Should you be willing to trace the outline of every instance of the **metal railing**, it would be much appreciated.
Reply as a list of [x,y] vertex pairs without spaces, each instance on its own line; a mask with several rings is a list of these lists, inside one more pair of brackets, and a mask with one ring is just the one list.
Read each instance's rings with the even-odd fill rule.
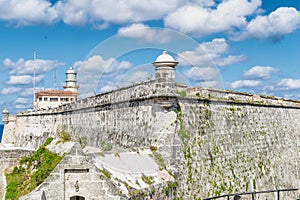
[[[242,196],[247,195],[251,195],[252,199],[253,200],[255,200],[255,196],[256,194],[273,193],[277,193],[277,200],[280,200],[280,192],[286,192],[295,191],[299,190],[294,188],[292,189],[286,189],[270,190],[263,191],[251,192],[242,193],[230,194],[223,195],[212,197],[202,199],[205,200],[210,200],[222,198],[227,197],[227,200],[230,200],[230,197],[232,197],[236,195]],[[298,197],[295,197],[295,200],[297,200],[296,198]]]

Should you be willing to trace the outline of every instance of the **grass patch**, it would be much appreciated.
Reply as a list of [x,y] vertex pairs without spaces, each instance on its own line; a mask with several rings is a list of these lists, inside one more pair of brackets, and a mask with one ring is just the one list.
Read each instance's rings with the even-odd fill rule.
[[111,179],[111,173],[110,172],[103,168],[104,169],[99,169],[100,172],[104,175],[106,175],[104,176],[108,179]]
[[46,179],[57,165],[62,159],[63,157],[49,151],[45,148],[48,144],[50,144],[53,138],[48,138],[44,144],[31,156],[29,156],[22,158],[18,166],[14,167],[13,172],[6,174],[6,179],[7,183],[5,199],[14,200],[18,198],[31,192]]
[[165,162],[163,156],[159,153],[154,151],[152,152],[154,156],[154,158],[156,162],[161,168],[165,168]]
[[143,174],[142,179],[146,184],[151,185],[153,183],[154,183],[153,177],[152,176],[148,176],[144,175]]

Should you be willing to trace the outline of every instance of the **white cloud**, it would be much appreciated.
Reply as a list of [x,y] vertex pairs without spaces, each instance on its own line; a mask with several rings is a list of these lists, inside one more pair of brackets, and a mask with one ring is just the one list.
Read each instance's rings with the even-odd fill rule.
[[254,0],[250,1],[246,0],[226,0],[228,1],[223,1],[215,7],[217,8],[211,7],[210,8],[195,4],[190,4],[179,8],[173,12],[167,15],[164,20],[165,26],[175,29],[188,34],[192,34],[200,36],[226,31],[230,31],[236,28],[241,28],[247,24],[246,17],[250,15],[255,13],[261,5],[261,0]]
[[227,66],[237,63],[241,62],[246,60],[247,57],[244,55],[230,55],[226,57],[221,57],[217,59],[214,59],[214,63],[218,66]]
[[[232,38],[238,40],[244,39],[249,37],[254,38],[270,38],[274,40],[280,39],[286,34],[291,33],[300,28],[300,14],[295,8],[289,7],[280,7],[265,17],[260,15],[248,22],[247,18],[259,14],[262,0],[228,0],[224,1],[202,0],[192,0],[188,1],[178,0],[160,1],[162,0],[147,0],[142,3],[136,0],[129,0],[125,1],[113,0],[108,1],[98,0],[88,1],[90,0],[71,0],[57,1],[53,4],[46,0],[29,0],[25,1],[15,0],[2,0],[0,3],[0,20],[5,21],[16,26],[20,26],[44,24],[52,24],[61,21],[70,25],[90,25],[96,29],[106,29],[111,23],[118,24],[133,24],[118,31],[128,37],[140,37],[144,36],[149,41],[153,41],[156,34],[162,38],[162,41],[171,39],[162,31],[146,31],[150,28],[141,23],[148,21],[164,19],[164,26],[185,33],[200,36],[223,32],[233,33],[236,32]],[[126,33],[124,32],[139,27],[146,28],[137,32]]]
[[269,79],[273,73],[275,73],[279,71],[279,69],[268,66],[255,66],[248,70],[249,71],[244,72],[243,76],[247,78],[256,78]]
[[9,88],[4,88],[1,90],[1,94],[5,95],[17,93],[23,90],[21,89],[23,88],[15,87],[7,87]]
[[291,90],[300,89],[300,79],[295,79],[285,78],[287,79],[283,79],[278,82],[277,86],[281,87],[280,88],[280,89],[285,90]]
[[156,42],[165,43],[170,41],[173,39],[170,31],[163,29],[155,29],[141,23],[136,23],[129,26],[121,28],[118,30],[118,34],[122,37],[132,38],[143,39],[144,41],[151,42]]
[[55,7],[62,19],[65,23],[73,25],[80,25],[88,23],[93,24],[103,24],[104,22],[115,23],[121,24],[131,22],[139,22],[151,20],[156,20],[162,18],[165,14],[170,12],[177,7],[182,4],[180,0],[161,1],[159,0],[149,0],[142,2],[135,0],[120,1],[116,0],[102,1],[104,0],[92,0],[94,1],[83,0],[79,1],[75,0],[70,0],[66,1],[60,1],[56,3]]
[[240,88],[255,87],[260,86],[262,83],[262,81],[254,80],[237,80],[239,81],[232,82],[230,85],[233,89]]
[[[20,91],[20,95],[24,97],[25,96],[32,96],[33,94],[33,87],[29,88],[23,88],[21,92]],[[39,91],[37,87],[36,90],[37,91]]]
[[[86,0],[69,0],[57,1],[53,6],[48,0],[29,0],[25,1],[15,0],[2,0],[0,3],[0,20],[7,21],[18,26],[34,25],[41,24],[49,24],[61,21],[70,25],[82,25],[91,24],[94,28],[98,28],[102,29],[108,26],[109,23],[124,24],[130,22],[134,23],[152,20],[157,20],[163,18],[168,13],[177,8],[186,2],[182,0],[171,0],[167,1],[153,0],[149,0],[141,2],[136,0],[129,0],[125,1],[113,0],[106,1],[100,0],[92,0],[94,1]],[[201,5],[211,5],[213,4],[212,0],[207,1],[202,0],[198,2]]]
[[28,0],[24,1],[16,0],[4,0],[0,1],[0,20],[4,20],[18,26],[30,25],[41,24],[49,24],[54,22],[58,20],[58,18],[56,10],[52,7],[50,2],[45,0]]
[[16,104],[15,107],[17,109],[27,109],[31,108],[31,105],[25,104]]
[[215,81],[211,81],[199,82],[197,83],[197,87],[204,87],[213,88],[217,88],[224,89],[223,84],[222,85],[219,81],[213,80]]
[[111,83],[107,83],[106,85],[102,86],[101,86],[99,91],[102,93],[111,91],[117,89],[117,86],[115,84]]
[[178,60],[180,64],[185,66],[189,66],[190,64],[200,66],[226,66],[231,65],[235,63],[240,62],[246,59],[246,55],[227,55],[231,49],[224,38],[218,38],[214,39],[210,42],[204,42],[198,45],[198,46],[195,50],[191,51],[186,51],[179,54],[179,56]]
[[147,78],[151,75],[147,72],[143,71],[138,71],[131,73],[127,74],[123,74],[115,78],[115,80],[118,86],[126,86],[130,84],[147,80]]
[[103,80],[101,85],[99,89],[99,92],[106,92],[111,91],[120,87],[124,87],[133,84],[131,83],[135,83],[147,80],[150,74],[148,72],[142,71],[134,71],[136,72],[131,72],[123,74],[119,74],[115,76],[111,79],[107,80]]
[[209,81],[219,79],[219,73],[217,69],[212,67],[192,67],[192,68],[183,72],[183,75],[190,79],[194,81],[201,81],[201,82],[205,81]]
[[27,104],[32,103],[32,99],[20,97],[16,100],[15,100],[14,104]]
[[110,58],[106,60],[101,57],[102,56],[96,55],[94,56],[89,58],[85,61],[80,61],[76,62],[73,66],[78,69],[78,85],[80,85],[80,92],[84,97],[88,92],[95,91],[98,86],[99,83],[103,81],[108,77],[112,78],[118,75],[124,71],[132,67],[132,64],[128,61],[118,61],[114,58]]
[[33,82],[32,80],[32,76],[27,75],[24,75],[20,76],[10,76],[10,78],[8,82],[5,82],[10,85],[19,84],[29,84]]
[[12,75],[32,75],[34,72],[34,65],[36,68],[36,73],[43,73],[51,70],[58,67],[63,66],[63,63],[55,60],[50,60],[36,59],[35,63],[34,60],[26,60],[22,59],[22,58],[15,62],[8,58],[4,59],[3,62],[4,67],[11,69],[9,73]]
[[283,35],[289,34],[300,28],[300,12],[295,9],[296,8],[290,7],[282,7],[278,8],[267,16],[257,16],[256,18],[249,22],[243,33],[235,39],[239,40],[247,38],[254,38],[265,39],[269,38],[275,40],[282,39]]
[[90,73],[95,74],[95,73],[99,75],[100,74],[106,74],[114,72],[118,70],[128,69],[133,66],[132,65],[129,61],[122,61],[120,62],[118,61],[114,58],[110,58],[106,60],[104,59],[99,55],[96,55],[89,58],[85,61],[81,62],[82,61],[79,61],[74,64],[78,69],[80,72],[81,73]]
[[[6,84],[11,85],[15,85],[20,84],[22,85],[31,84],[33,83],[33,79],[34,79],[32,76],[28,75],[24,75],[16,76],[12,75],[12,77],[11,75],[9,81],[6,82]],[[37,83],[44,79],[44,76],[43,75],[39,75],[37,76],[36,77],[36,83]]]

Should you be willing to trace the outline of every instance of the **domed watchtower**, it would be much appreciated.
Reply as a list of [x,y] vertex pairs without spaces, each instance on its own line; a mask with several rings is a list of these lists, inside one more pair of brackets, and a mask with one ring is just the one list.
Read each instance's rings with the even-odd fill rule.
[[169,55],[167,51],[163,51],[163,53],[157,57],[157,59],[152,63],[155,67],[155,77],[157,82],[156,84],[156,88],[159,92],[175,94],[176,90],[175,83],[175,68],[178,63],[174,59],[171,55]]
[[4,109],[2,112],[2,120],[3,124],[8,124],[9,122],[9,113],[7,109]]
[[67,85],[63,86],[65,91],[78,92],[79,85],[78,87],[77,85],[77,81],[76,77],[77,73],[74,71],[73,67],[71,67],[67,70],[66,75],[66,84]]

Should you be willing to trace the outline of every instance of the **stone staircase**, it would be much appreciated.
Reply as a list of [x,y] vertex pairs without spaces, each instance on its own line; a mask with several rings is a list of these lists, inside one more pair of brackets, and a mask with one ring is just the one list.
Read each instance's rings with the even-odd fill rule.
[[5,183],[6,185],[5,180],[4,171],[1,169],[0,170],[0,200],[4,200],[5,198],[5,186],[6,188]]

